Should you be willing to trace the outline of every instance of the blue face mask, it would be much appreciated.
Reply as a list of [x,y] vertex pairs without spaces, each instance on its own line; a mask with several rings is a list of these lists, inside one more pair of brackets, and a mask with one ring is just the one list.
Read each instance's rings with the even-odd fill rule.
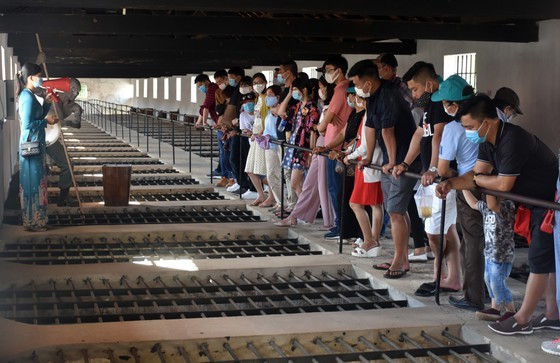
[[230,86],[235,87],[237,85],[235,79],[231,78],[230,77],[229,81],[228,81]]
[[292,98],[294,98],[296,100],[300,101],[302,98],[302,93],[298,91],[293,91],[292,94]]
[[347,103],[349,107],[354,108],[355,106],[354,102],[351,102],[349,97],[347,97]]
[[266,105],[269,107],[274,107],[278,102],[278,98],[275,96],[266,96],[265,101]]
[[38,88],[42,85],[43,81],[43,78],[42,77],[38,77],[37,81],[33,82],[33,86],[34,88]]
[[207,91],[207,89],[205,85],[201,85],[199,88],[200,92],[204,93],[204,95]]
[[245,112],[250,113],[254,112],[255,105],[254,102],[248,102],[244,104],[243,103],[243,108]]
[[277,79],[278,83],[283,84],[285,83],[285,80],[282,74],[278,74],[277,77]]
[[465,133],[467,140],[473,143],[477,144],[481,144],[485,142],[486,142],[488,131],[489,133],[489,127],[485,135],[481,137],[478,133],[480,129],[483,125],[482,125],[476,130],[465,130]]

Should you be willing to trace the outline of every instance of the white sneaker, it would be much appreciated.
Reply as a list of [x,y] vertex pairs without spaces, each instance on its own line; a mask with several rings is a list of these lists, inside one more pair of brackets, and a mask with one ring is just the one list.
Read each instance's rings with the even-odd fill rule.
[[234,192],[238,191],[240,187],[238,183],[236,183],[226,189],[229,192]]
[[241,199],[246,200],[252,200],[257,199],[259,193],[249,190],[248,191],[242,194]]
[[378,257],[381,252],[382,247],[381,246],[377,246],[370,249],[366,251],[366,250],[360,247],[357,247],[351,254],[352,256],[357,257],[363,258],[368,257]]
[[268,193],[269,189],[269,186],[268,185],[264,185],[263,191],[266,193]]
[[428,260],[434,260],[435,258],[435,257],[432,251],[430,251],[426,253]]
[[411,262],[427,262],[428,260],[427,254],[426,253],[418,255],[415,255],[414,252],[411,252],[408,256],[408,260]]

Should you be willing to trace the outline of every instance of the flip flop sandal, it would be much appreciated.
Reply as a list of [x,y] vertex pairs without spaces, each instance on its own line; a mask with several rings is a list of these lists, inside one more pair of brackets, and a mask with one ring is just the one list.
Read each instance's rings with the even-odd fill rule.
[[[377,270],[381,270],[385,271],[390,270],[390,266],[393,264],[390,262],[386,262],[388,263],[383,263],[375,265],[373,265],[373,268]],[[411,270],[409,269],[404,269],[405,272],[409,272]],[[434,286],[435,288],[435,285]]]
[[268,208],[272,207],[276,205],[275,203],[273,204],[266,204],[265,206],[264,202],[258,205],[259,208]]
[[386,271],[390,269],[391,263],[392,262],[386,262],[388,263],[384,263],[373,265],[373,268],[377,270],[381,270]]
[[383,276],[386,278],[391,279],[398,279],[403,277],[406,276],[407,272],[407,271],[403,269],[399,269],[395,270],[387,269]]

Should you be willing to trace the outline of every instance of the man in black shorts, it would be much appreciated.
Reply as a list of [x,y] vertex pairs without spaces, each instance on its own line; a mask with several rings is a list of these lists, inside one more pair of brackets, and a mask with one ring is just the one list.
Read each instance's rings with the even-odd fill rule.
[[[496,191],[509,192],[541,200],[554,201],[558,171],[558,158],[543,142],[517,125],[503,122],[498,118],[495,106],[487,95],[476,95],[463,105],[461,121],[469,141],[479,144],[479,155],[473,171],[440,183],[436,189],[438,196],[444,197],[453,189],[460,190],[471,189],[477,186]],[[549,328],[559,324],[555,297],[556,289],[554,244],[553,235],[543,232],[540,228],[546,209],[527,205],[531,212],[530,228],[532,241],[529,248],[529,259],[530,273],[522,306],[515,315],[507,319],[489,325],[490,329],[503,335],[530,334],[535,329]],[[531,316],[544,293],[546,304],[545,318],[539,318],[531,320]]]
[[[366,122],[367,155],[360,163],[361,167],[370,164],[376,144],[378,142],[383,154],[383,167],[382,186],[385,205],[391,219],[391,228],[395,249],[394,257],[390,264],[375,265],[374,268],[386,270],[384,277],[393,279],[403,277],[409,269],[408,252],[408,246],[409,232],[405,217],[416,180],[409,177],[395,178],[391,171],[393,167],[402,163],[407,154],[409,145],[416,129],[416,124],[411,114],[409,106],[400,93],[400,89],[391,82],[379,79],[377,66],[370,60],[363,60],[355,64],[348,72],[348,77],[354,82],[357,95],[367,99],[366,108]],[[409,164],[409,170],[413,172],[419,172],[421,168],[420,158],[416,158]]]

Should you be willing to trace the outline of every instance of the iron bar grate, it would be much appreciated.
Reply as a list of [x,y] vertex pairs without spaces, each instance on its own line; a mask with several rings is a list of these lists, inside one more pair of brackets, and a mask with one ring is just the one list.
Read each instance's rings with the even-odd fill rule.
[[[175,177],[173,178],[160,178],[156,179],[151,177],[152,178],[134,178],[130,181],[132,186],[147,186],[170,185],[195,185],[200,183],[196,180],[188,177],[180,178]],[[81,180],[77,181],[79,187],[99,187],[103,186],[103,182],[100,178],[99,180]],[[58,187],[58,182],[54,180],[53,181],[49,181],[48,186],[51,187]]]
[[[219,193],[213,192],[188,192],[166,193],[149,193],[151,192],[139,193],[135,192],[130,195],[129,200],[133,202],[161,202],[184,201],[192,201],[215,200],[223,200],[225,196],[221,196]],[[88,195],[81,194],[80,196],[82,203],[98,203],[104,201],[102,192],[95,194],[86,194]],[[49,203],[54,204],[58,202],[58,196],[49,196]]]
[[219,362],[266,362],[270,363],[291,362],[297,363],[302,362],[393,362],[397,359],[414,362],[484,362],[495,363],[499,362],[491,354],[491,344],[470,344],[450,333],[447,329],[442,332],[434,329],[417,333],[401,329],[389,334],[380,333],[376,335],[369,332],[357,332],[355,336],[318,333],[315,338],[296,336],[264,337],[258,340],[247,340],[243,338],[228,337],[228,339],[174,343],[163,342],[140,344],[133,346],[106,345],[100,349],[90,349],[66,347],[55,351],[44,352],[40,349],[32,353],[31,361],[53,361],[70,360],[87,362],[95,358],[111,362],[121,361],[150,362],[179,362],[196,363]]
[[311,251],[309,244],[298,244],[297,239],[289,239],[280,237],[272,238],[263,235],[263,238],[240,239],[234,240],[210,240],[206,241],[198,238],[194,241],[166,241],[158,237],[152,241],[148,236],[137,242],[133,236],[124,241],[119,238],[115,238],[110,241],[105,238],[96,241],[92,238],[83,239],[75,237],[70,240],[62,239],[58,241],[47,240],[39,242],[35,240],[31,243],[7,243],[0,253],[0,259],[13,262],[41,265],[82,264],[124,262],[187,259],[205,259],[238,258],[307,255],[321,254],[321,251]]
[[[181,173],[177,169],[169,168],[165,168],[155,169],[147,168],[145,169],[132,169],[132,174],[176,174]],[[74,169],[74,175],[90,175],[99,174],[103,173],[101,169]],[[60,171],[57,167],[57,169],[50,174],[54,175],[60,175]]]
[[[53,226],[90,225],[113,225],[136,224],[157,224],[180,223],[219,223],[242,222],[250,222],[261,221],[260,217],[256,216],[250,211],[232,207],[221,207],[202,207],[186,209],[187,208],[168,208],[164,211],[160,210],[153,211],[149,210],[102,212],[97,211],[97,213],[86,212],[83,216],[73,212],[64,211],[60,213],[56,211],[49,215],[49,224]],[[6,215],[4,218],[4,223],[16,225],[21,225],[21,215]]]
[[81,323],[221,317],[365,310],[406,307],[407,300],[392,300],[386,289],[373,289],[367,279],[354,278],[340,271],[334,276],[322,271],[316,277],[310,270],[299,276],[292,272],[285,275],[278,273],[267,275],[258,273],[254,276],[241,275],[237,278],[226,275],[201,277],[184,273],[165,280],[159,277],[149,279],[142,276],[132,280],[124,276],[117,282],[104,278],[95,280],[88,278],[81,281],[51,279],[45,286],[38,286],[33,282],[23,287],[0,291],[0,316],[27,324],[77,324]]

